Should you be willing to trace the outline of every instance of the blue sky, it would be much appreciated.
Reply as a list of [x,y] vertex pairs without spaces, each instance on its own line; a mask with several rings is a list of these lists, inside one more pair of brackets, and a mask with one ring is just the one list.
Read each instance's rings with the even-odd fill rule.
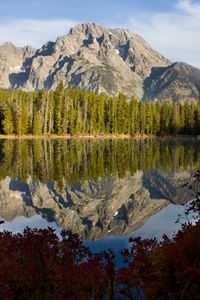
[[1,3],[0,19],[5,20],[11,18],[27,18],[42,19],[59,18],[76,19],[84,22],[87,21],[104,22],[110,20],[116,22],[120,21],[123,22],[124,18],[129,18],[132,12],[142,13],[142,11],[169,11],[171,7],[170,3],[173,4],[174,0],[139,0],[82,0],[36,0],[32,1],[24,0],[6,0]]
[[184,61],[200,68],[200,0],[33,0],[7,0],[1,2],[0,19],[0,43],[7,41],[12,41],[18,45],[32,44],[35,47],[41,47],[47,40],[54,40],[60,35],[66,34],[70,28],[77,23],[88,22],[96,22],[111,27],[125,27],[142,35],[153,48],[159,51],[173,61]]

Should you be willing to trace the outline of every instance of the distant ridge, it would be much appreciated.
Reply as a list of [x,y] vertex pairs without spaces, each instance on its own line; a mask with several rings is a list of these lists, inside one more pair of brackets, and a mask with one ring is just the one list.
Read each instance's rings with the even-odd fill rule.
[[153,68],[150,77],[147,78],[144,83],[144,97],[148,99],[157,99],[161,100],[167,99],[180,102],[187,100],[191,101],[200,99],[200,70],[182,62],[177,62],[167,67],[159,68]]

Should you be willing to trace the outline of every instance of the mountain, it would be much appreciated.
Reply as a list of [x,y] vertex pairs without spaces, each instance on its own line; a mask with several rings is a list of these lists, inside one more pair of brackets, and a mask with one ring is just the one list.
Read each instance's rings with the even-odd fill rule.
[[152,99],[157,99],[161,100],[168,99],[172,101],[176,101],[181,102],[185,100],[200,100],[200,70],[182,62],[178,62],[166,67],[153,68],[151,74],[144,82],[144,98]]
[[126,29],[110,29],[94,23],[87,23],[77,25],[71,29],[67,35],[59,37],[55,42],[48,42],[41,48],[37,50],[29,46],[22,48],[16,47],[11,43],[6,43],[0,46],[0,88],[22,88],[29,91],[36,89],[55,89],[61,79],[67,87],[68,83],[73,87],[79,86],[83,89],[99,92],[104,92],[110,95],[116,95],[122,93],[129,97],[133,95],[141,99],[158,99],[162,100],[169,99],[173,101],[196,100],[200,100],[200,70],[183,63],[177,63],[171,64],[169,60],[154,50],[138,35]]
[[65,84],[69,84],[73,87],[78,85],[84,89],[94,90],[98,92],[105,92],[111,95],[116,95],[121,92],[128,96],[134,95],[140,98],[143,96],[143,80],[150,75],[152,67],[161,67],[170,65],[169,60],[150,48],[150,47],[140,36],[125,29],[111,29],[92,23],[78,25],[71,29],[67,35],[60,37],[54,42],[49,42],[40,49],[36,50],[27,48],[16,48],[11,44],[5,44],[0,47],[0,74],[1,80],[0,87],[7,88],[19,87],[27,90],[40,89],[44,87],[48,89],[55,88],[60,80],[63,80]]

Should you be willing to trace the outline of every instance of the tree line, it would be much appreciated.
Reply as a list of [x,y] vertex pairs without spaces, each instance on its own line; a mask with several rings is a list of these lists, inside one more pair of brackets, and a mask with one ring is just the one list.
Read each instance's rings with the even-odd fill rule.
[[30,134],[36,135],[49,134],[65,135],[88,134],[92,135],[105,134],[127,134],[133,136],[139,134],[155,135],[180,134],[200,134],[200,102],[172,103],[168,101],[161,102],[157,101],[152,102],[148,101],[140,101],[134,97],[128,99],[122,94],[116,97],[89,91],[83,91],[78,88],[74,89],[68,87],[67,91],[61,81],[55,91],[48,91],[44,89],[40,91],[28,92],[20,90],[0,90],[0,133],[8,135],[13,134],[19,135]]

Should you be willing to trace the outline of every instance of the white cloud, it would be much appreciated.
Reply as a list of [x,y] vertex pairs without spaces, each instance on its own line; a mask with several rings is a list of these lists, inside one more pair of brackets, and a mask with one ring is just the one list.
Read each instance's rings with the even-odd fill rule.
[[7,41],[11,41],[15,44],[19,46],[24,46],[28,44],[33,46],[39,48],[45,43],[50,40],[55,40],[59,36],[67,33],[70,28],[74,26],[77,22],[69,20],[61,19],[44,20],[24,19],[17,19],[15,20],[9,20],[5,22],[0,22],[0,43]]
[[200,68],[200,2],[196,2],[188,0],[178,0],[173,6],[171,12],[164,13],[146,13],[145,17],[141,18],[137,16],[130,17],[129,27],[141,35],[148,41],[150,45],[173,61],[183,61]]

